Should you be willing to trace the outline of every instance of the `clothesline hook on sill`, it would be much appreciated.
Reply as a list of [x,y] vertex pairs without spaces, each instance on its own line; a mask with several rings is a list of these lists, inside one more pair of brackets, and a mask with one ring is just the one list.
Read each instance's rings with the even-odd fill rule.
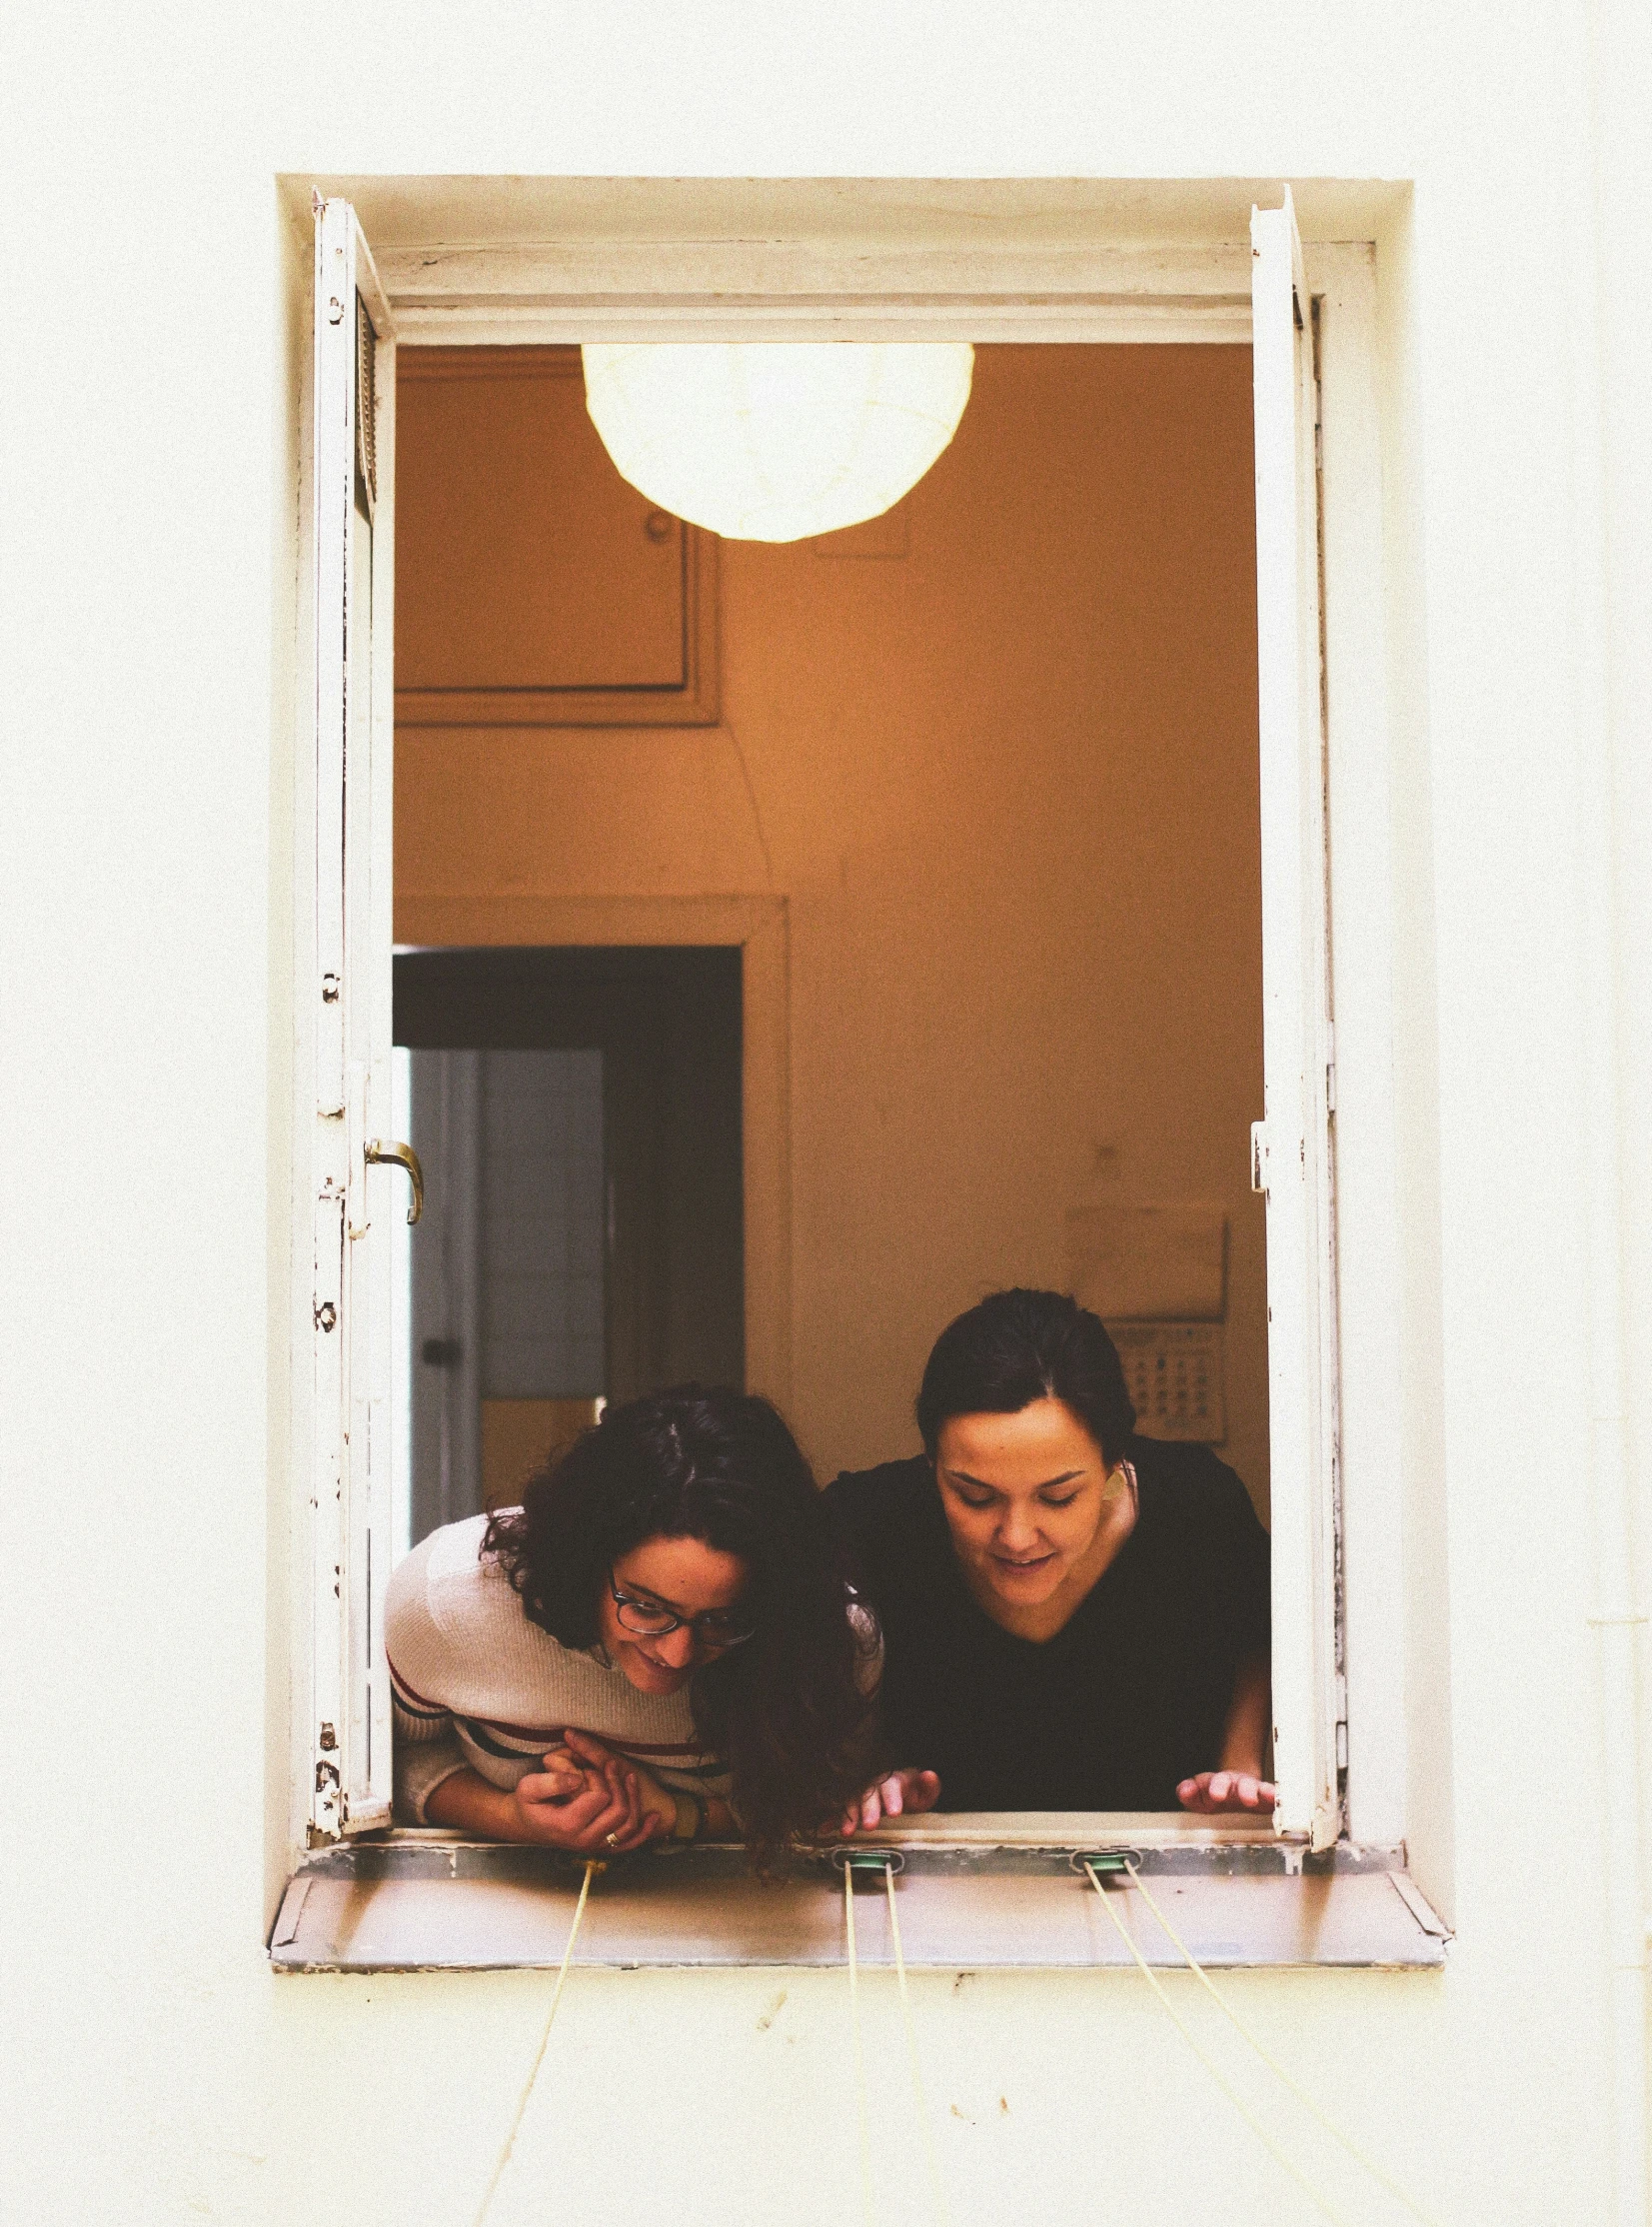
[[906,1866],[905,1853],[895,1846],[884,1849],[835,1847],[828,1851],[828,1863],[833,1871],[848,1875],[851,1887],[862,1885],[881,1887],[889,1871],[897,1878]]
[[1093,1872],[1099,1879],[1125,1880],[1134,1868],[1144,1864],[1143,1851],[1134,1847],[1114,1847],[1097,1851],[1073,1850],[1068,1857],[1068,1868],[1081,1877]]

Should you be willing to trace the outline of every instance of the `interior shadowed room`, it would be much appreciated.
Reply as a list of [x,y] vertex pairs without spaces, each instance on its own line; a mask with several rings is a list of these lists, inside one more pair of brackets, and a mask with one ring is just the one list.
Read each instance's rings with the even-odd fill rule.
[[411,1465],[399,1539],[514,1494],[529,1463],[610,1400],[688,1377],[745,1379],[783,1406],[820,1478],[916,1451],[912,1396],[936,1331],[988,1291],[1015,1283],[1073,1292],[1109,1323],[1145,1434],[1212,1444],[1268,1515],[1264,1201],[1250,1190],[1249,1125],[1263,1111],[1251,350],[1234,345],[978,347],[970,399],[950,445],[904,500],[868,523],[786,544],[727,539],[684,525],[620,478],[587,415],[578,349],[402,349],[397,398],[396,1035],[430,1205],[408,1240]]

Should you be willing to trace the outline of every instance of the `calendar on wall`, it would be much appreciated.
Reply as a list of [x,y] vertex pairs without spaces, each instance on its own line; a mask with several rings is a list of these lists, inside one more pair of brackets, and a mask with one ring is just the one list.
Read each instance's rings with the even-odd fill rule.
[[1147,1436],[1176,1441],[1218,1444],[1226,1439],[1222,1323],[1203,1321],[1152,1321],[1108,1324],[1109,1332],[1119,1353],[1129,1394],[1137,1413],[1137,1428]]

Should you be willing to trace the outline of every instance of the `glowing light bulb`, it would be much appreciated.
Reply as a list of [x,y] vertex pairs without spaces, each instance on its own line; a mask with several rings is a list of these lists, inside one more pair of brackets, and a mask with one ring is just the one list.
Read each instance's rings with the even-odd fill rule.
[[592,345],[583,348],[588,411],[615,465],[629,484],[671,513],[730,538],[786,542],[846,527],[884,513],[924,475],[951,440],[970,393],[973,348],[961,343],[750,343],[716,344]]

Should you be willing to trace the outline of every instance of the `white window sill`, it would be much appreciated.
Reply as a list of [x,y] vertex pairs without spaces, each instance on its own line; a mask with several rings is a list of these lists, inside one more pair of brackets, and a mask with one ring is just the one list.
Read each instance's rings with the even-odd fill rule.
[[[1213,1967],[1439,1967],[1449,1934],[1404,1873],[1402,1851],[1340,1846],[1317,1857],[1254,1822],[1064,1814],[958,1815],[909,1821],[901,1831],[857,1837],[854,1848],[904,1859],[896,1882],[903,1958],[910,1969],[1061,1969],[1128,1966],[1131,1958],[1074,1857],[1116,1848],[1136,1850],[1143,1875],[1195,1957]],[[584,1867],[577,1858],[435,1832],[400,1832],[316,1851],[290,1881],[270,1939],[271,1962],[280,1971],[543,1968],[559,1964]],[[740,1848],[668,1845],[615,1861],[594,1884],[574,1961],[584,1967],[837,1966],[844,1960],[841,1876],[826,1853],[778,1885],[755,1881]],[[873,1872],[856,1897],[857,1954],[868,1966],[891,1963],[882,1881]],[[1118,1887],[1119,1906],[1147,1962],[1174,1968],[1181,1959],[1134,1890]]]

